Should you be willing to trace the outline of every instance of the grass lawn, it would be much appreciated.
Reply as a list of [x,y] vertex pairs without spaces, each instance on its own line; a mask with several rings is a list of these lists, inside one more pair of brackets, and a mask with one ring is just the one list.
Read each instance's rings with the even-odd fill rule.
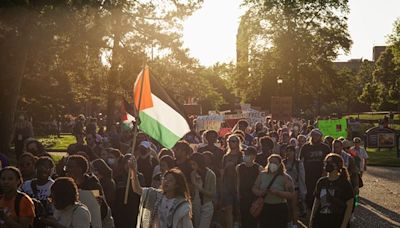
[[[388,116],[388,113],[387,115],[381,114],[362,114],[358,115],[354,114],[356,115],[348,115],[343,117],[348,118],[352,117],[355,118],[359,117],[359,119],[374,120],[380,120],[384,118],[386,116]],[[400,114],[394,114],[394,119],[400,119]]]
[[[380,114],[374,114],[376,115],[368,114],[362,114],[358,115],[347,115],[343,117],[345,118],[349,118],[351,117],[355,118],[359,117],[359,119],[366,120],[382,120],[385,116],[389,116],[388,115]],[[390,127],[395,130],[400,130],[400,125],[396,124],[390,124],[389,128]],[[363,130],[367,130],[368,128],[372,127],[372,124],[366,124],[362,124],[362,128]],[[400,114],[394,114],[394,120],[400,120]],[[378,126],[377,122],[376,124],[373,124],[374,126]]]
[[47,152],[49,153],[56,164],[64,157],[66,157],[69,155],[65,152]]
[[368,165],[383,166],[389,166],[400,167],[400,159],[397,158],[397,153],[395,149],[381,149],[379,152],[378,149],[368,149],[368,153],[369,157],[368,161]]
[[49,152],[53,159],[56,163],[64,157],[68,156],[67,155],[66,151],[68,146],[71,144],[76,143],[75,137],[73,135],[69,134],[62,134],[59,139],[56,135],[51,135],[42,137],[38,137],[38,140],[43,143],[44,147],[45,146],[46,150],[56,151],[58,152]]
[[38,140],[43,143],[43,144],[47,150],[55,150],[66,151],[67,147],[71,144],[76,143],[75,137],[74,136],[69,134],[64,134],[66,135],[61,135],[59,139],[56,135],[51,135],[43,137],[39,137]]

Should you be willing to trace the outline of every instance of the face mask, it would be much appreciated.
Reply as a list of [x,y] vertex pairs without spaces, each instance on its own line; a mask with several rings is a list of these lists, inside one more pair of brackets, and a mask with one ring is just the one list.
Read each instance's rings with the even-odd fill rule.
[[269,171],[273,173],[277,171],[279,167],[278,165],[274,163],[271,163],[268,165]]
[[334,171],[335,169],[335,168],[334,164],[330,163],[327,163],[324,168],[326,172],[329,172],[327,173]]
[[252,162],[252,159],[250,155],[244,155],[243,157],[243,161],[246,163],[248,163]]
[[113,165],[115,164],[116,159],[112,158],[108,158],[107,161],[108,165],[112,166]]

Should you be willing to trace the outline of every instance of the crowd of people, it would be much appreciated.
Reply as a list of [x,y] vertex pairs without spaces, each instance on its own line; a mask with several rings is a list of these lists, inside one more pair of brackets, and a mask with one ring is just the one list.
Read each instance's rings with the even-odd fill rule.
[[39,141],[31,137],[31,132],[27,132],[28,137],[16,137],[18,159],[16,167],[8,165],[7,157],[1,157],[0,186],[0,227],[33,227],[102,228],[153,227],[167,228],[250,227],[274,227],[278,228],[297,227],[299,220],[311,227],[325,227],[340,228],[349,227],[352,219],[356,219],[353,214],[358,199],[359,189],[362,185],[362,174],[366,169],[368,156],[360,138],[347,139],[324,136],[320,130],[304,122],[288,122],[266,119],[265,123],[258,123],[252,126],[245,120],[240,120],[232,131],[222,136],[213,130],[197,132],[193,129],[171,149],[165,148],[142,132],[137,133],[136,144],[132,146],[133,132],[116,126],[106,130],[97,126],[95,117],[87,120],[81,115],[72,130],[77,142],[68,146],[67,156],[55,162]]

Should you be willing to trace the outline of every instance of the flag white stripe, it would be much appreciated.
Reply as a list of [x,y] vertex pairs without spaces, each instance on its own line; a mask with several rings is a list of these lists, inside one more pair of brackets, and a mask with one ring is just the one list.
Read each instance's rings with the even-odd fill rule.
[[178,136],[182,137],[187,133],[191,130],[190,129],[184,117],[179,113],[172,108],[159,98],[153,94],[152,93],[153,106],[152,108],[148,108],[143,110],[140,111],[142,111],[156,120],[162,125]]

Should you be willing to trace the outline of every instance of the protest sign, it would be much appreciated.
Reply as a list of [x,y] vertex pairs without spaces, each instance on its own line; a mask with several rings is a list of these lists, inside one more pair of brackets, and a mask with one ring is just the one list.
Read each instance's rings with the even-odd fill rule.
[[198,116],[196,121],[196,125],[197,131],[204,130],[214,130],[218,132],[220,130],[221,126],[221,125],[224,121],[224,116],[220,115],[209,115],[205,116]]
[[318,120],[318,127],[325,137],[326,136],[331,136],[335,138],[344,137],[346,138],[348,133],[347,130],[347,120],[343,118],[344,119],[326,120]]

